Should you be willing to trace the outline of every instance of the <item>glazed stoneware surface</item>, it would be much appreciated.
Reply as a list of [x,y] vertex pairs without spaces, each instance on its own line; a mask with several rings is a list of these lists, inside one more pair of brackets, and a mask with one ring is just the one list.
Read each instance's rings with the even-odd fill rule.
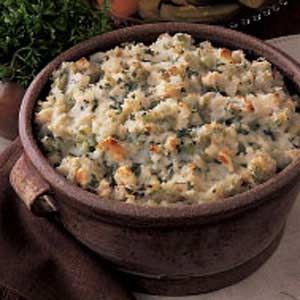
[[123,277],[133,289],[149,293],[171,295],[184,295],[210,291],[232,284],[253,272],[267,259],[276,248],[281,237],[288,213],[294,203],[299,190],[300,160],[296,161],[270,180],[248,192],[220,201],[199,206],[191,206],[178,208],[154,208],[138,207],[112,201],[101,201],[96,196],[70,184],[52,169],[40,151],[34,137],[32,126],[32,113],[35,103],[46,84],[52,71],[64,60],[73,60],[100,50],[108,49],[124,41],[133,40],[148,42],[153,41],[161,32],[186,32],[191,34],[198,40],[210,39],[217,44],[232,48],[242,48],[248,51],[249,55],[265,56],[289,78],[295,88],[300,92],[300,70],[296,63],[278,51],[260,41],[236,32],[210,26],[167,23],[165,24],[140,26],[110,33],[78,45],[61,55],[44,69],[36,78],[25,95],[20,115],[20,136],[29,162],[33,164],[37,171],[36,176],[40,176],[51,185],[50,191],[56,200],[55,204],[59,212],[59,219],[67,229],[79,240],[111,262],[123,273]]

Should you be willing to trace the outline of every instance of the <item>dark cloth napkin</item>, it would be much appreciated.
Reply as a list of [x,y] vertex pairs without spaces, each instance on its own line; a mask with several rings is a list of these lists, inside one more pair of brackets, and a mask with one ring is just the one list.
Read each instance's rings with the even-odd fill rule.
[[9,173],[15,162],[23,151],[20,142],[16,139],[0,156],[0,289],[0,299],[52,300],[132,300],[133,296],[122,287],[117,280],[115,275],[110,272],[106,264],[95,254],[78,242],[62,228],[46,219],[35,217],[18,198],[9,183]]

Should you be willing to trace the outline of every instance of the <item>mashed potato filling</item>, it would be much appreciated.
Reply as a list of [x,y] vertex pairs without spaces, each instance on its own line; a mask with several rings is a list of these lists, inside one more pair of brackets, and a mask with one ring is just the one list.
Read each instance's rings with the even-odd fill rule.
[[128,43],[108,51],[94,54],[89,59],[83,58],[74,62],[64,62],[53,74],[51,88],[48,97],[38,102],[35,115],[38,139],[51,164],[69,180],[109,201],[117,200],[129,203],[151,205],[195,204],[222,199],[249,189],[267,180],[300,155],[300,130],[299,97],[290,95],[281,76],[264,57],[253,60],[247,59],[243,51],[213,47],[209,42],[195,43],[190,35],[178,33],[173,36],[163,34],[149,46],[139,43]]

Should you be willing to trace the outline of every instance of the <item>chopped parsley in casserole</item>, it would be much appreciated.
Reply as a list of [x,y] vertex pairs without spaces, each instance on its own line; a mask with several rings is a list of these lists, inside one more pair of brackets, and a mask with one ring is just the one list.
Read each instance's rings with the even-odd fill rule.
[[140,43],[128,43],[108,51],[94,54],[89,60],[82,58],[75,62],[64,62],[54,74],[51,89],[47,98],[38,102],[35,115],[35,121],[42,147],[52,165],[69,180],[109,201],[117,200],[129,203],[150,205],[193,204],[221,199],[239,193],[267,180],[300,155],[300,105],[298,96],[290,96],[282,77],[267,60],[260,58],[250,61],[241,50],[232,51],[222,48],[215,48],[209,42],[195,43],[190,35],[179,33],[173,36],[164,33],[150,47]]

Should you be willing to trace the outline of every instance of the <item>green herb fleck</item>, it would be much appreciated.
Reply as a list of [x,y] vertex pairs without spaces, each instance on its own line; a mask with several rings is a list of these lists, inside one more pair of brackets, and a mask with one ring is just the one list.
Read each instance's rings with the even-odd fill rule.
[[152,101],[149,106],[149,109],[152,109],[157,106],[160,102],[161,101]]
[[104,177],[108,178],[110,180],[110,184],[112,188],[113,187],[117,185],[116,184],[114,177],[115,172],[117,168],[117,165],[116,164],[108,165],[106,161],[104,161],[104,168],[106,171],[104,175]]
[[291,141],[291,142],[295,148],[299,149],[300,147],[300,136],[296,136],[292,138]]
[[130,92],[134,91],[137,87],[138,86],[137,83],[133,82],[127,82],[129,83],[125,83],[125,88],[126,88],[128,92]]
[[178,130],[176,134],[178,138],[181,138],[189,135],[190,131],[188,128],[185,128]]
[[259,129],[260,127],[260,125],[257,120],[252,120],[254,121],[251,121],[248,125],[251,130],[255,131]]
[[145,50],[145,54],[147,54],[153,56],[155,53],[152,49],[148,48],[146,49]]
[[237,128],[237,133],[244,135],[248,135],[249,133],[249,131],[247,129],[240,127]]
[[190,78],[194,75],[197,76],[198,74],[198,72],[194,70],[193,70],[188,67],[186,70],[186,74],[188,78]]
[[269,129],[265,129],[264,131],[263,129],[264,134],[270,137],[273,142],[274,140],[275,142],[276,138],[273,132]]
[[244,144],[240,142],[239,142],[238,146],[238,150],[237,155],[241,154],[245,154],[246,152],[246,148]]
[[97,99],[94,99],[92,103],[92,109],[91,107],[92,112],[95,112],[98,106],[98,102]]
[[96,189],[98,187],[99,183],[99,182],[95,174],[91,174],[91,178],[89,182],[89,187],[92,189]]
[[139,176],[141,172],[141,164],[139,163],[134,163],[136,162],[132,163],[131,169],[133,173],[137,176]]

